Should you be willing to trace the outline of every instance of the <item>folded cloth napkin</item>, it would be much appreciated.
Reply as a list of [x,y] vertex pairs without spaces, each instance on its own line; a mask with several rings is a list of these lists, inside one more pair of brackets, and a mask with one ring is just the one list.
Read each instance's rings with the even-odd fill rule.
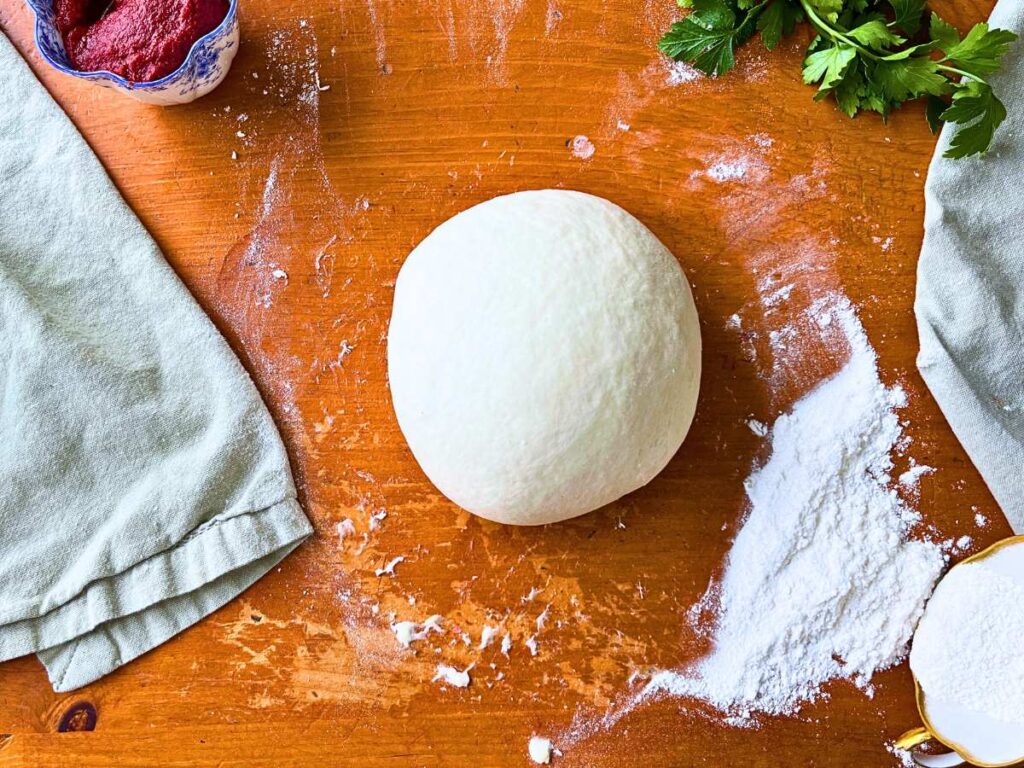
[[[916,311],[920,340],[918,367],[951,426],[1017,533],[1024,533],[1024,193],[1021,186],[1024,175],[1024,43],[1014,43],[1000,71],[989,79],[1007,107],[1009,116],[997,132],[988,156],[954,160],[941,157],[953,135],[949,128],[943,129],[926,184],[925,238],[918,268]],[[1002,0],[992,13],[990,24],[1024,35],[1024,4],[1016,0]]]
[[165,261],[153,240],[119,195],[91,150],[0,32],[0,318],[0,661],[34,652],[43,661],[55,691],[71,690],[94,680],[156,646],[230,600],[274,566],[312,532],[298,503],[286,453],[270,416],[243,367]]

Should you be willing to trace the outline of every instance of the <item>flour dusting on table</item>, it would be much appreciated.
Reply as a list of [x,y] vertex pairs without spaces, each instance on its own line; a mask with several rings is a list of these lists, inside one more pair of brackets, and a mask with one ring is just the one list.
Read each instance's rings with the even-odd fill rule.
[[391,628],[399,645],[404,648],[410,648],[414,642],[427,639],[432,632],[444,635],[444,630],[441,625],[443,617],[435,613],[421,623],[413,621],[399,621],[391,624]]
[[528,753],[533,763],[545,765],[550,764],[552,755],[554,751],[551,740],[540,736],[532,736],[528,743]]
[[822,329],[837,324],[851,349],[845,366],[801,399],[771,427],[771,455],[745,482],[750,512],[730,551],[723,578],[690,613],[693,621],[714,614],[712,652],[687,669],[657,673],[640,698],[663,692],[698,699],[733,717],[748,718],[756,714],[791,714],[822,695],[825,682],[844,677],[865,688],[874,673],[901,661],[925,601],[945,562],[941,548],[934,543],[908,540],[908,532],[920,519],[893,487],[891,455],[904,436],[897,412],[907,399],[901,388],[884,386],[879,377],[876,356],[851,305],[843,298],[830,298],[814,303],[809,312]]
[[376,62],[379,71],[383,74],[389,74],[389,69],[387,59],[387,50],[384,27],[380,18],[375,0],[366,0],[367,10],[374,39],[374,43]]
[[578,159],[585,160],[592,158],[596,151],[596,148],[592,141],[585,135],[577,135],[571,140],[569,144],[572,156]]
[[448,665],[442,664],[438,664],[433,682],[439,682],[459,688],[465,688],[469,686],[471,681],[470,672],[474,666],[471,665],[462,671]]
[[691,82],[704,76],[702,73],[684,62],[674,61],[665,58],[666,84],[673,86]]

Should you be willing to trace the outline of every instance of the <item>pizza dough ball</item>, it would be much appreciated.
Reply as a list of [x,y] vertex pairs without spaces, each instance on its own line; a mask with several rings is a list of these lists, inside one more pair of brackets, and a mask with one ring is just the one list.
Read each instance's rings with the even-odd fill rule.
[[516,193],[486,201],[444,222],[413,250],[398,275],[388,339],[388,367],[391,391],[398,422],[417,461],[438,489],[461,507],[489,520],[518,525],[546,524],[590,512],[646,484],[663,469],[680,446],[692,421],[699,388],[701,345],[698,319],[690,288],[674,256],[641,222],[607,200],[576,191],[547,190]]

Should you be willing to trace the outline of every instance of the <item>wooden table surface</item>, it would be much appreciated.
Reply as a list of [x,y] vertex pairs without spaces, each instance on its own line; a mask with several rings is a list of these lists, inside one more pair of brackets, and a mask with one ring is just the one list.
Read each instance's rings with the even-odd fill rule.
[[[934,141],[917,106],[906,107],[885,124],[871,115],[850,122],[799,82],[802,36],[770,55],[751,45],[734,73],[715,81],[668,68],[654,45],[676,12],[672,0],[362,0],[242,0],[242,49],[224,85],[193,105],[166,109],[145,106],[49,71],[32,48],[30,17],[21,0],[0,0],[0,23],[83,133],[182,278],[232,343],[258,383],[281,427],[316,536],[244,595],[155,651],[80,691],[54,695],[38,662],[31,656],[0,665],[0,766],[524,766],[530,734],[550,735],[564,749],[563,766],[890,766],[885,742],[917,723],[906,665],[879,675],[873,700],[843,681],[797,718],[767,720],[757,729],[729,729],[676,699],[640,706],[610,727],[599,727],[601,715],[629,695],[631,675],[696,659],[705,648],[683,617],[719,569],[744,509],[742,481],[768,447],[744,423],[752,416],[769,423],[836,363],[811,353],[774,374],[766,334],[821,294],[841,291],[858,307],[888,383],[902,382],[911,396],[906,416],[914,457],[938,470],[922,480],[919,508],[936,537],[971,535],[976,549],[1010,532],[915,372],[914,269],[922,235],[923,184]],[[385,372],[385,339],[395,276],[407,252],[445,217],[496,194],[553,185],[610,197],[642,219],[679,257],[694,285],[704,338],[703,390],[694,427],[680,453],[653,483],[612,506],[574,521],[538,529],[505,528],[473,518],[442,498],[425,479],[404,443],[391,410]],[[448,633],[401,652],[388,626],[390,618],[421,619],[443,614]],[[774,275],[797,285],[785,310],[769,313],[758,299],[760,280]],[[430,680],[441,661],[460,667],[476,663],[468,690],[447,689]],[[510,656],[476,647],[483,625],[500,623],[514,638]],[[938,6],[961,27],[985,17],[987,1]],[[406,557],[391,578],[373,572],[398,554]],[[352,518],[358,535],[340,541],[335,525]],[[91,731],[59,733],[61,719]],[[743,333],[726,327],[735,312],[743,317]],[[535,658],[523,643],[537,634]],[[977,510],[993,522],[978,530]]]

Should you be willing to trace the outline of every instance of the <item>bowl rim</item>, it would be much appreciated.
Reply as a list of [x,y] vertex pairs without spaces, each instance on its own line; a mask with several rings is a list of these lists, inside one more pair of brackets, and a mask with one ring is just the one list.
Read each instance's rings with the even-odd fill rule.
[[[219,36],[235,22],[238,0],[228,0],[229,6],[224,18],[214,29],[198,38],[190,48],[183,62],[170,73],[156,80],[139,82],[134,82],[107,70],[95,70],[87,71],[74,69],[54,60],[40,45],[40,31],[44,23],[41,14],[41,0],[25,0],[34,15],[34,28],[33,37],[36,48],[42,57],[55,69],[71,76],[89,78],[104,78],[127,90],[141,90],[160,87],[179,77],[188,66],[196,50],[209,40]],[[51,8],[55,0],[48,0]]]
[[[971,751],[942,735],[934,727],[927,713],[926,696],[924,691],[916,676],[912,675],[915,687],[915,698],[919,716],[933,739],[954,752],[970,764],[984,768],[1004,768],[1015,765],[1021,762],[1020,757],[1007,762],[993,763],[982,761],[974,757]],[[968,564],[980,562],[1004,549],[1019,545],[1024,545],[1024,535],[1014,535],[1009,537],[998,540],[981,551],[955,564],[937,581],[935,589],[955,569]]]

